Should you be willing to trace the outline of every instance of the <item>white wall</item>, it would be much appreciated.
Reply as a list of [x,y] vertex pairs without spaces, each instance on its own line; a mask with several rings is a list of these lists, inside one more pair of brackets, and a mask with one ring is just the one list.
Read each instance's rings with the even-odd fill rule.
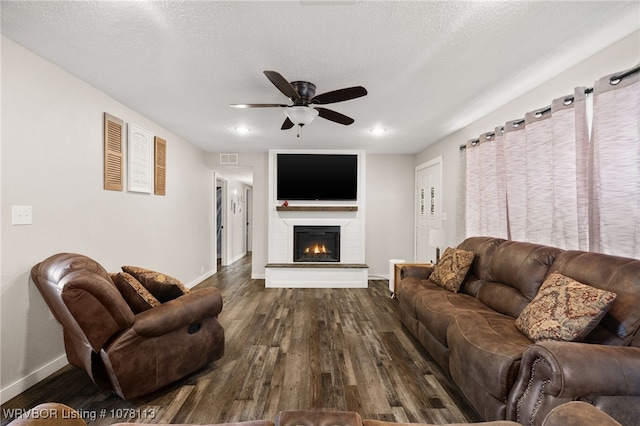
[[[51,254],[67,251],[85,254],[100,262],[108,271],[116,271],[125,263],[163,271],[189,284],[197,282],[215,268],[213,207],[215,190],[212,171],[205,165],[202,151],[99,91],[3,37],[2,42],[2,188],[1,312],[1,386],[3,402],[66,364],[60,326],[51,316],[45,302],[28,278],[31,267]],[[128,122],[133,122],[167,140],[167,196],[160,196],[103,190],[103,112],[108,112]],[[11,205],[33,205],[33,224],[28,226],[11,226]]]
[[487,131],[491,131],[497,126],[501,126],[507,121],[524,117],[524,113],[549,105],[553,99],[573,93],[574,88],[579,86],[592,87],[600,77],[630,68],[640,63],[640,30],[628,36],[561,73],[544,83],[499,108],[487,115],[427,148],[415,156],[415,166],[424,163],[441,155],[443,156],[443,212],[447,214],[448,220],[444,222],[449,246],[458,244],[456,224],[456,200],[458,192],[459,146]]
[[409,262],[413,261],[414,223],[414,185],[415,179],[414,156],[410,155],[367,155],[366,198],[366,217],[365,221],[366,231],[365,241],[366,253],[366,262],[369,267],[369,278],[389,278],[389,259],[404,259]]

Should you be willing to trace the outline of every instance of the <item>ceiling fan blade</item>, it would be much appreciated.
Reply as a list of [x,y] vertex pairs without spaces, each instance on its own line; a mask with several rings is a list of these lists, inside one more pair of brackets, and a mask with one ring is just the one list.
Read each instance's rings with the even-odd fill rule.
[[331,103],[340,102],[353,99],[367,95],[367,92],[365,88],[361,86],[356,86],[328,92],[315,96],[311,101],[312,104],[327,104]]
[[293,127],[294,127],[294,123],[287,117],[285,121],[283,123],[281,127],[281,130],[285,130],[290,129]]
[[277,107],[286,107],[289,105],[283,104],[231,104],[230,107],[237,108],[258,108]]
[[300,97],[298,93],[295,89],[282,75],[275,71],[262,71],[265,75],[282,93],[290,99],[293,100],[299,99]]
[[354,121],[353,119],[347,116],[332,110],[320,107],[314,108],[319,111],[319,116],[328,120],[341,124],[346,125],[351,125]]

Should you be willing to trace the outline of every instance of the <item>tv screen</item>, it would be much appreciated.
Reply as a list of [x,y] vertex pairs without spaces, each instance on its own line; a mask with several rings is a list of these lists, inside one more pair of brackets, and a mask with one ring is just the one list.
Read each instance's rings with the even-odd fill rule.
[[354,154],[277,154],[276,195],[278,200],[357,200],[358,166],[358,157]]

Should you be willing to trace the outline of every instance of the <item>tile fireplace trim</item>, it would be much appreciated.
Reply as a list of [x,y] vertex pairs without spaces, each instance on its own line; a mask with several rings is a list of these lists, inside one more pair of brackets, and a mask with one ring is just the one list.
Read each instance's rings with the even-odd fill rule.
[[276,206],[276,211],[306,212],[351,212],[358,211],[358,206]]
[[269,263],[265,265],[265,268],[321,268],[344,269],[368,269],[368,265],[359,263],[355,264],[347,263],[333,263],[305,262],[299,262],[297,263]]

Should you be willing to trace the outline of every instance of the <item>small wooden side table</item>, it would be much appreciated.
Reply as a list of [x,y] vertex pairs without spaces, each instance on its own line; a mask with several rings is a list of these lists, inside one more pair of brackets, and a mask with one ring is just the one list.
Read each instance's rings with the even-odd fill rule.
[[399,282],[401,278],[402,269],[406,267],[417,266],[434,266],[430,263],[396,263],[394,269],[394,288],[391,297],[393,299],[397,299],[397,287]]

